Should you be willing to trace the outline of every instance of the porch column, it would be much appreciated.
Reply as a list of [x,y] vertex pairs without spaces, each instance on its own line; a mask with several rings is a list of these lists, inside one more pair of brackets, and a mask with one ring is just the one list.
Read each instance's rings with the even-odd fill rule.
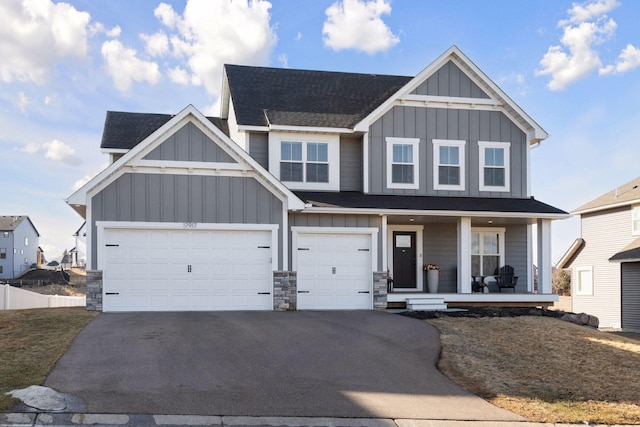
[[457,293],[472,293],[471,284],[471,218],[467,217],[461,217],[457,226],[458,242],[457,277]]
[[380,215],[381,219],[381,257],[382,265],[375,271],[383,271],[387,272],[389,268],[388,254],[387,243],[388,218],[387,215]]
[[539,219],[537,222],[537,233],[538,237],[537,241],[538,261],[538,294],[551,294],[552,292],[551,278],[552,274],[551,255],[551,220],[545,219]]

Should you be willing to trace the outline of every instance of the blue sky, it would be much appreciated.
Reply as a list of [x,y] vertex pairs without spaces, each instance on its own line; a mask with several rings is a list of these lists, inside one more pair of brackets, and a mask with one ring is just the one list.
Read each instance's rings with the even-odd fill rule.
[[[204,0],[174,1],[74,0],[63,3],[49,0],[5,0],[0,3],[0,154],[2,169],[0,215],[29,215],[41,234],[40,244],[50,260],[75,245],[72,235],[83,221],[63,200],[108,164],[99,147],[106,110],[175,114],[190,103],[208,115],[217,115],[223,63],[414,76],[452,45],[457,46],[551,135],[532,154],[532,191],[538,199],[568,211],[640,175],[638,139],[640,132],[640,33],[637,23],[640,2],[629,0],[593,0],[581,2],[554,0],[518,1],[488,0],[429,1],[391,0]],[[579,221],[574,218],[553,223],[553,257],[554,263],[579,234]]]

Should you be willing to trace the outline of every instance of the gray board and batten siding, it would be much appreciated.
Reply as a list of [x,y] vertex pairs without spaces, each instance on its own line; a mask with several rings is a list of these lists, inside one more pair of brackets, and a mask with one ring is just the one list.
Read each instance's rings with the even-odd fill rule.
[[340,191],[362,191],[363,187],[363,170],[362,147],[362,137],[352,137],[340,136]]
[[640,332],[640,262],[621,263],[621,310],[622,330],[627,331]]
[[[158,174],[125,173],[91,199],[93,232],[96,236],[95,221],[156,222],[219,224],[277,224],[282,228],[282,202],[255,179],[251,177],[236,177]],[[97,241],[92,239],[92,260],[95,266],[97,251]],[[282,230],[279,235],[279,247],[282,248]]]
[[269,166],[269,159],[268,132],[248,132],[248,151],[251,156],[263,167],[268,170]]
[[237,163],[234,159],[208,137],[192,123],[188,123],[173,134],[152,151],[144,157],[147,160],[160,160],[183,161],[206,162],[233,163]]
[[[324,227],[347,228],[378,228],[377,245],[378,249],[382,247],[382,218],[378,215],[358,215],[336,214],[303,214],[289,213],[289,223],[290,227],[296,226],[299,227]],[[373,266],[375,271],[386,271],[386,262],[382,258],[382,251],[378,250],[377,266]],[[291,249],[289,256],[289,266],[293,265],[292,255],[293,249],[292,234],[289,232],[289,246]]]
[[[374,194],[391,194],[488,197],[507,197],[522,198],[527,197],[527,143],[526,134],[501,111],[492,111],[400,106],[395,106],[370,126],[368,143],[370,170],[376,172],[369,175],[369,191]],[[386,189],[386,141],[387,137],[419,138],[419,189]],[[465,140],[465,191],[434,190],[433,178],[433,139],[454,140]],[[479,190],[479,152],[478,141],[501,142],[510,142],[510,192],[488,192]],[[490,97],[450,60],[411,93],[421,95],[486,99]]]

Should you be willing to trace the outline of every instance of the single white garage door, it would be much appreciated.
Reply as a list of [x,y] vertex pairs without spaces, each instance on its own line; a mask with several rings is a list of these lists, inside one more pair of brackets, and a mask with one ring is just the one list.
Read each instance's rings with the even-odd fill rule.
[[299,233],[297,239],[297,259],[298,299],[297,303],[299,309],[372,309],[371,235],[365,234],[349,234]]
[[219,310],[273,310],[272,289],[272,256],[271,231],[244,231],[105,229],[105,260],[103,284],[103,311],[186,311]]

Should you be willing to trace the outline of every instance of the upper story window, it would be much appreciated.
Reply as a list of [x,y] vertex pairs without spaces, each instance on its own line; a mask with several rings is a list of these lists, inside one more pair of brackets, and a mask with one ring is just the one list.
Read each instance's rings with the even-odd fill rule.
[[6,259],[6,248],[0,248],[0,259]]
[[416,189],[420,186],[418,180],[419,174],[419,138],[404,138],[386,137],[387,149],[387,188],[412,189]]
[[24,240],[24,245],[27,246],[28,246],[29,242],[28,237],[25,237]]
[[449,190],[464,191],[465,187],[465,148],[466,142],[461,140],[441,140],[433,139],[434,155],[434,189],[439,190]]
[[506,142],[491,142],[479,141],[480,172],[479,179],[479,187],[480,191],[492,191],[505,192],[509,191],[510,175],[510,143]]
[[640,235],[640,206],[637,206],[632,208],[632,234],[635,235]]
[[339,164],[340,160],[339,149],[339,135],[333,135],[290,133],[284,133],[270,132],[269,137],[269,170],[291,189],[302,190],[318,190],[335,191],[339,190]]
[[504,240],[505,230],[502,228],[486,228],[484,229],[472,229],[471,240],[472,245],[471,250],[471,265],[472,275],[480,275],[487,276],[494,275],[497,268],[504,264],[504,249],[505,245]]
[[10,237],[9,236],[9,232],[8,231],[4,231],[6,232],[3,232],[3,236],[6,238]]

